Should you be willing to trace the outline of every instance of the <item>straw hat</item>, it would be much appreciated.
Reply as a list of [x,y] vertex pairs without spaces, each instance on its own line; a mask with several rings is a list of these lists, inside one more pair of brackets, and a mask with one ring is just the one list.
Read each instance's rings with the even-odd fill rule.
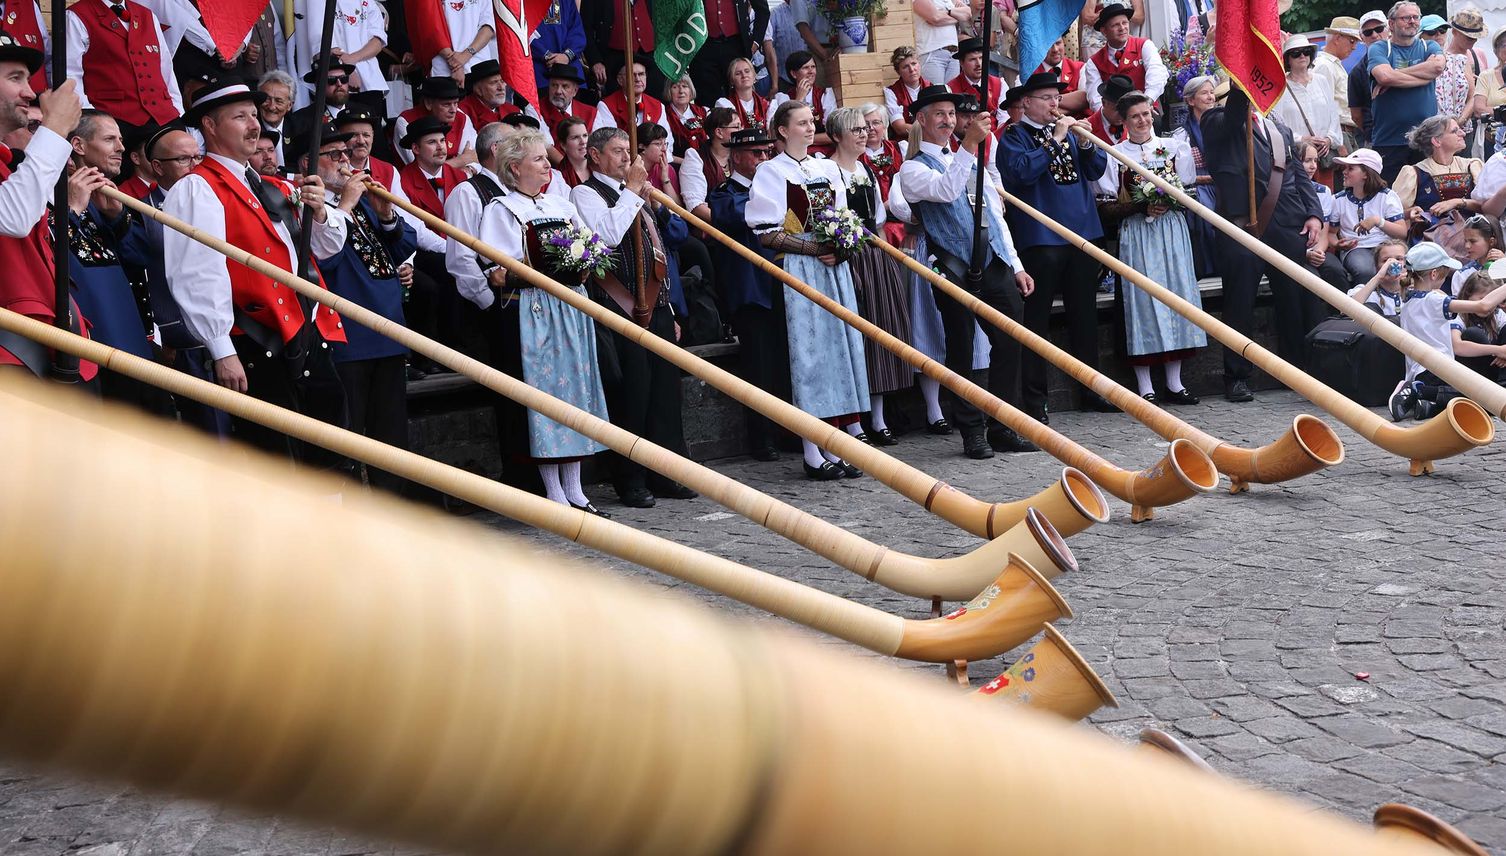
[[1473,8],[1466,8],[1458,11],[1449,19],[1449,26],[1463,35],[1470,38],[1477,39],[1485,35],[1486,27],[1481,12]]
[[1316,53],[1316,48],[1305,35],[1299,34],[1289,36],[1283,45],[1282,53],[1285,55],[1298,52],[1304,52],[1308,53],[1310,58],[1314,57]]
[[1346,16],[1340,16],[1332,19],[1325,31],[1327,33],[1346,36],[1356,39],[1361,39],[1360,23],[1357,18]]

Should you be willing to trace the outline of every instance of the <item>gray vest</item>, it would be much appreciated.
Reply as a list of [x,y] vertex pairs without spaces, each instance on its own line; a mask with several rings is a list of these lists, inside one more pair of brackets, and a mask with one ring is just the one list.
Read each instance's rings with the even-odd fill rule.
[[[965,262],[972,258],[974,215],[969,193],[963,193],[948,202],[912,201],[911,208],[923,227],[932,250],[939,249]],[[1001,259],[1008,258],[1003,238],[1003,228],[993,207],[985,204],[986,219],[984,232],[985,242],[983,266],[987,265],[995,255]],[[922,151],[915,159],[940,173],[945,173],[948,167],[939,159]],[[968,190],[975,190],[976,165],[970,175]]]

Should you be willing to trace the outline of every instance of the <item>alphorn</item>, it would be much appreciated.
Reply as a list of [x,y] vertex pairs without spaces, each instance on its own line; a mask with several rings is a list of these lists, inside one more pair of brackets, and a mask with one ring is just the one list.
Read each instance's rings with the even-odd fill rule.
[[1506,388],[1491,382],[1467,367],[1437,352],[1415,337],[1347,295],[1329,285],[1318,276],[1272,249],[1253,236],[1196,200],[1182,189],[1171,184],[1087,131],[1074,127],[1077,133],[1205,219],[1253,253],[1279,269],[1305,288],[1359,324],[1372,334],[1385,341],[1476,402],[1493,415],[1506,419]]
[[[1318,418],[1305,414],[1297,416],[1285,434],[1263,447],[1252,449],[1237,446],[1204,432],[1135,393],[953,283],[877,236],[874,241],[883,251],[982,318],[1010,335],[1084,386],[1100,395],[1166,440],[1187,439],[1208,455],[1217,469],[1231,478],[1231,492],[1242,492],[1251,483],[1273,484],[1304,476],[1343,461],[1343,444],[1331,427]],[[1006,193],[1014,205],[1019,202]]]
[[971,381],[941,364],[775,265],[751,249],[735,241],[655,189],[651,197],[735,251],[757,267],[892,352],[906,362],[1030,440],[1063,463],[1083,470],[1101,488],[1132,505],[1132,520],[1139,522],[1152,518],[1155,508],[1179,502],[1215,488],[1218,474],[1211,460],[1192,443],[1172,438],[1173,445],[1164,459],[1149,469],[1136,472],[1124,470],[1008,404]]
[[162,388],[460,498],[510,518],[621,559],[695,585],[882,654],[928,662],[984,659],[1009,651],[1034,635],[1046,621],[1071,616],[1070,608],[1042,574],[1016,554],[1008,554],[1002,571],[977,597],[944,619],[909,620],[628,527],[322,422],[63,331],[0,308],[0,327],[157,387]]
[[[1059,483],[1026,500],[993,504],[979,501],[820,420],[664,339],[500,252],[477,238],[379,188],[369,187],[368,191],[382,196],[420,219],[433,230],[451,238],[580,311],[610,329],[784,427],[851,462],[882,483],[954,525],[985,538],[992,538],[1019,523],[1028,507],[1037,507],[1065,537],[1101,520],[1073,494],[1074,485]],[[1187,490],[1179,482],[1183,461],[1194,479],[1217,478],[1210,463],[1204,468],[1196,450],[1174,448],[1169,456],[1171,467],[1161,467],[1179,474],[1150,482],[1169,494]]]
[[[1411,427],[1402,427],[1385,420],[1245,336],[1214,316],[1139,272],[1025,202],[1006,192],[1008,202],[1166,305],[1257,366],[1328,413],[1378,447],[1409,460],[1413,476],[1432,469],[1432,462],[1489,443],[1494,434],[1493,422],[1481,407],[1470,399],[1456,398],[1434,418]],[[1302,422],[1313,417],[1303,415],[1296,417],[1293,434],[1319,454],[1334,448],[1341,458],[1342,448],[1336,435],[1328,446],[1324,437],[1312,433],[1312,425]],[[1258,469],[1284,466],[1289,456],[1276,455],[1271,458],[1257,457],[1249,463]],[[1220,462],[1219,454],[1214,454],[1215,464]],[[1233,450],[1225,455],[1245,450]]]
[[1118,707],[1117,700],[1108,687],[1081,655],[1051,623],[1044,626],[1044,637],[1008,669],[997,677],[974,690],[970,697],[982,699],[995,698],[1054,713],[1071,721],[1081,720],[1102,706]]
[[1379,837],[1429,843],[1444,852],[1461,856],[1489,856],[1488,852],[1468,836],[1455,827],[1429,813],[1415,807],[1398,803],[1389,803],[1379,806],[1373,815],[1373,824]]
[[980,547],[963,556],[941,559],[922,558],[883,547],[648,441],[536,389],[508,375],[317,286],[122,194],[122,200],[161,222],[270,277],[350,319],[462,373],[490,389],[603,444],[629,458],[688,485],[714,501],[868,579],[903,594],[954,601],[968,601],[997,576],[1013,551],[1050,576],[1075,567],[1077,562],[1049,520],[1054,514],[1079,530],[1107,518],[1107,502],[1095,486],[1077,470],[1066,469],[1057,485],[1033,498],[1043,502],[1039,514],[1032,515],[1029,507],[1020,510],[1020,520]]
[[[768,628],[727,619],[675,595],[599,576],[547,551],[382,498],[332,503],[329,480],[224,458],[223,448],[85,425],[74,398],[45,407],[6,407],[0,446],[26,451],[8,462],[0,511],[0,755],[393,838],[434,852],[617,854],[947,854],[1046,853],[1078,856],[1167,854],[1437,856],[1429,847],[1381,839],[1367,827],[1291,800],[1148,759],[1054,718],[968,700],[933,682]],[[179,544],[176,560],[163,561],[161,545]],[[982,816],[993,835],[961,821]]]

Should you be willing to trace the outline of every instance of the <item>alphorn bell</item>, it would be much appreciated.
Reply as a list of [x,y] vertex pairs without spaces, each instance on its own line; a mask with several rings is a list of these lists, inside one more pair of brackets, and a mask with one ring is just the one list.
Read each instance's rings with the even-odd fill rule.
[[1044,626],[1044,637],[1002,674],[974,690],[971,696],[978,699],[997,698],[1042,711],[1050,712],[1072,721],[1082,720],[1101,707],[1118,707],[1117,700],[1108,687],[1081,655],[1051,623]]
[[[988,322],[1010,335],[1089,389],[1103,397],[1166,440],[1186,439],[1208,455],[1217,469],[1231,478],[1233,492],[1245,491],[1249,483],[1276,483],[1307,475],[1343,461],[1343,443],[1328,425],[1312,415],[1299,415],[1283,437],[1255,450],[1236,446],[1196,428],[1130,390],[953,283],[877,236],[874,241],[883,251]],[[1018,207],[1019,201],[1006,192],[1005,197]]]
[[[270,404],[66,332],[55,332],[40,322],[0,308],[0,327],[70,354],[85,355],[100,366],[197,401],[463,499],[500,514],[624,560],[691,583],[883,654],[931,662],[989,658],[1014,648],[1035,633],[1044,622],[1071,615],[1071,610],[1042,573],[1016,554],[1007,554],[1001,571],[982,593],[946,619],[908,620],[639,531]],[[201,448],[206,456],[224,447]],[[182,443],[200,439],[185,433]]]
[[1051,575],[1076,566],[1062,539],[1043,518],[1047,511],[1070,522],[1075,517],[1098,521],[1107,518],[1107,503],[1095,487],[1077,471],[1066,470],[1057,486],[1040,496],[1046,510],[1034,516],[1022,509],[1019,521],[990,542],[961,557],[929,559],[892,551],[678,455],[540,391],[493,368],[314,285],[148,206],[121,195],[126,204],[266,275],[352,320],[462,373],[490,389],[608,446],[633,460],[691,486],[713,500],[856,573],[906,595],[955,601],[969,600],[996,577],[1013,551]]
[[[1009,203],[1078,247],[1203,330],[1382,449],[1410,460],[1413,476],[1432,469],[1432,461],[1458,454],[1491,441],[1495,429],[1489,416],[1473,401],[1456,397],[1441,413],[1418,425],[1405,428],[1385,420],[1245,336],[1212,315],[1129,266],[1006,191]],[[1233,458],[1236,465],[1259,472],[1278,472],[1301,463],[1293,442],[1309,454],[1342,458],[1342,446],[1327,426],[1304,414],[1297,417],[1287,440],[1253,451],[1226,446],[1211,453],[1222,471]]]
[[1467,367],[1437,352],[1416,338],[1325,282],[1313,273],[1277,252],[1192,197],[1085,130],[1073,128],[1080,136],[1102,149],[1146,180],[1151,182],[1265,261],[1276,266],[1296,282],[1358,323],[1368,331],[1403,353],[1476,402],[1492,415],[1506,419],[1506,388],[1493,383]]
[[1415,807],[1398,803],[1387,803],[1377,808],[1374,814],[1373,823],[1379,837],[1416,842],[1425,842],[1435,847],[1437,851],[1464,856],[1489,856],[1488,852],[1469,837],[1456,828],[1429,813]]
[[1166,457],[1151,468],[1136,472],[1123,470],[1008,404],[964,377],[927,356],[783,270],[749,248],[733,240],[659,191],[650,191],[654,199],[744,257],[748,261],[895,354],[914,367],[1028,439],[1065,464],[1082,469],[1100,487],[1132,505],[1132,521],[1150,520],[1156,507],[1173,504],[1215,488],[1218,476],[1211,460],[1188,441],[1174,439]]
[[[51,406],[7,404],[0,443],[26,452],[8,463],[0,518],[0,756],[398,839],[426,850],[461,853],[684,854],[985,854],[1327,856],[1420,856],[1435,852],[1283,798],[1137,756],[1103,738],[1010,705],[976,705],[934,682],[746,622],[733,622],[675,595],[592,574],[546,551],[380,497],[332,504],[329,479],[225,459],[223,446],[141,430],[143,416],[111,414],[114,431],[87,424],[75,411],[92,409],[30,383]],[[988,817],[990,833],[948,819]],[[161,544],[181,545],[176,561],[162,561]]]
[[[859,466],[865,473],[945,520],[980,537],[992,538],[1018,524],[1029,507],[1037,507],[1065,537],[1100,521],[1089,503],[1076,494],[1078,484],[1058,483],[1025,500],[1006,503],[981,502],[820,420],[634,324],[431,214],[379,188],[369,187],[369,192],[382,196],[420,219],[433,230],[451,238],[592,318],[597,324],[610,329],[784,427]],[[1172,449],[1170,472],[1192,471],[1196,479],[1217,478],[1210,463],[1205,472],[1194,450]],[[1164,490],[1178,492],[1184,490],[1173,475],[1154,483],[1170,483]]]

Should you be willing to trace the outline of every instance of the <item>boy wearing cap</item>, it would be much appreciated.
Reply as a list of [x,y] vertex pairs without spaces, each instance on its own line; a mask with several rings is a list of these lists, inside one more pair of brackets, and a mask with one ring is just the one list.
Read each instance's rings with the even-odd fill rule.
[[1107,43],[1090,57],[1083,70],[1081,85],[1087,94],[1088,106],[1095,110],[1102,108],[1104,97],[1099,90],[1100,85],[1114,75],[1121,74],[1130,78],[1133,90],[1142,91],[1157,105],[1164,91],[1169,75],[1156,45],[1148,39],[1129,34],[1133,9],[1128,5],[1117,1],[1106,4],[1093,26],[1104,36]]
[[[410,124],[424,117],[430,117],[447,126],[448,162],[453,167],[464,168],[475,162],[476,155],[474,150],[477,128],[459,108],[462,93],[458,84],[450,77],[430,77],[421,84],[417,93],[417,105],[399,114],[393,125],[393,141],[400,141],[407,135]],[[412,154],[405,146],[398,145],[395,152],[405,165],[412,161]]]

